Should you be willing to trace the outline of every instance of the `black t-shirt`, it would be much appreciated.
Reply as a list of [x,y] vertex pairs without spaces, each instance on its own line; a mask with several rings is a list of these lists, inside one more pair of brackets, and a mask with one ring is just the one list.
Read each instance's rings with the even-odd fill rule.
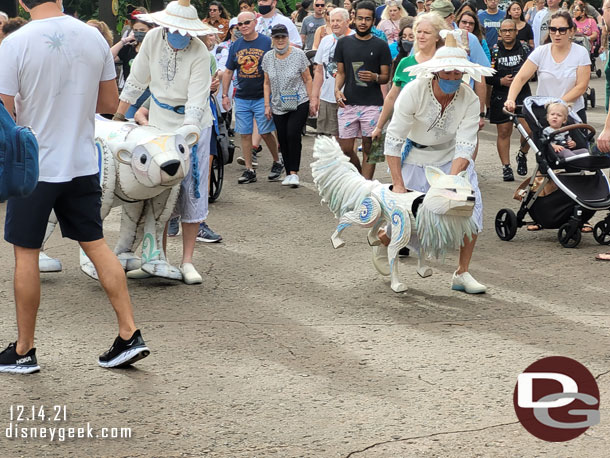
[[524,27],[520,30],[518,31],[516,39],[520,41],[524,42],[529,45],[529,40],[534,40],[534,37],[532,27],[528,24],[526,23]]
[[[491,78],[492,91],[494,95],[508,95],[509,87],[501,85],[500,81],[504,76],[511,75],[516,75],[526,61],[530,51],[529,47],[517,40],[510,50],[505,48],[502,42],[498,42],[492,49],[491,55],[492,67],[497,71]],[[526,83],[518,96],[519,101],[531,94],[529,84]]]
[[135,45],[124,45],[119,52],[118,56],[122,63],[123,71],[123,76],[126,81],[130,73],[131,65],[133,60],[137,56],[136,47]]
[[363,70],[369,71],[379,74],[382,65],[391,66],[391,54],[387,43],[374,36],[367,40],[359,40],[354,34],[338,40],[335,51],[334,61],[344,63],[345,79],[344,94],[347,99],[346,104],[350,105],[383,106],[383,97],[379,83],[374,82],[363,82],[357,76],[357,72]]

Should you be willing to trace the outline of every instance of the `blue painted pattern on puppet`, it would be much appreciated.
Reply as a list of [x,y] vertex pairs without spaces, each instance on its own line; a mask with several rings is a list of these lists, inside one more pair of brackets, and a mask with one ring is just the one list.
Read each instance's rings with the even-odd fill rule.
[[404,162],[409,154],[413,146],[412,142],[411,140],[407,138],[404,145],[402,152],[401,159],[401,165],[405,163]]
[[368,223],[370,219],[371,215],[373,211],[373,203],[371,197],[364,199],[361,204],[364,207],[362,211],[361,211],[359,215],[359,219],[364,223]]

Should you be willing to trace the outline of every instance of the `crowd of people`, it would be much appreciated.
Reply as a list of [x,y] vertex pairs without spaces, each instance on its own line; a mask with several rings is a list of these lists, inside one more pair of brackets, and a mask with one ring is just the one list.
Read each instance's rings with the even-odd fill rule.
[[[55,184],[73,183],[72,192],[96,200],[89,177],[95,167],[88,163],[78,170],[46,170],[44,158],[61,158],[66,133],[75,130],[69,120],[80,126],[96,112],[111,114],[115,121],[134,120],[173,131],[184,125],[196,126],[201,135],[192,155],[192,171],[181,184],[180,196],[167,231],[170,237],[178,234],[182,223],[183,254],[180,269],[187,285],[203,282],[193,263],[196,241],[218,242],[223,238],[207,225],[209,177],[219,122],[241,139],[242,156],[235,161],[245,167],[237,183],[255,183],[263,142],[273,159],[267,178],[293,188],[299,187],[302,151],[301,135],[309,118],[316,118],[316,134],[335,136],[348,160],[368,179],[373,179],[376,166],[371,154],[374,140],[383,141],[394,192],[427,191],[424,167],[432,164],[451,174],[466,173],[477,195],[474,215],[479,233],[482,229],[482,204],[475,167],[479,132],[488,120],[497,128],[497,149],[504,181],[514,181],[510,148],[513,125],[503,108],[511,112],[532,92],[528,83],[537,77],[536,94],[561,98],[564,105],[549,107],[548,120],[551,126],[563,125],[568,105],[586,122],[584,95],[590,79],[591,60],[607,49],[610,0],[606,0],[602,14],[581,0],[569,5],[556,0],[503,3],[501,10],[498,0],[484,0],[484,7],[470,0],[386,0],[381,6],[371,0],[303,1],[289,17],[278,10],[277,0],[239,0],[239,13],[233,18],[221,1],[210,1],[203,19],[188,0],[173,1],[163,11],[150,13],[143,8],[135,9],[117,41],[105,23],[93,20],[84,24],[61,13],[61,0],[22,0],[33,21],[7,17],[0,11],[0,97],[19,122],[28,121],[33,109],[40,111],[30,100],[48,100],[41,87],[27,86],[39,63],[18,61],[16,55],[37,37],[70,31],[83,39],[69,45],[91,49],[90,88],[78,92],[80,106],[68,98],[47,103],[65,104],[70,117],[50,123],[30,120],[39,135],[41,147],[41,185],[27,200],[8,202],[6,239],[15,245],[19,339],[0,355],[0,369],[19,365],[15,371],[32,371],[36,366],[33,336],[40,289],[29,288],[38,281],[37,258],[48,213],[55,208],[64,235],[78,241],[96,266],[119,320],[119,338],[99,362],[108,366],[129,364],[149,353],[135,325],[124,280],[103,239],[99,217],[84,197],[77,210],[82,213],[76,222],[63,208],[66,190]],[[451,288],[475,294],[487,289],[468,272],[477,236],[464,240]],[[528,145],[524,141],[515,155],[518,175],[526,176]],[[598,140],[601,151],[610,150],[610,120]],[[567,138],[553,146],[564,155],[572,154],[573,142]],[[376,267],[388,261],[384,245],[374,251]],[[116,359],[132,345],[141,350],[125,359]],[[41,209],[34,223],[30,212],[18,211],[22,207]],[[38,44],[41,63],[54,58]],[[81,146],[76,139],[67,150],[75,154]],[[15,364],[13,360],[30,355],[29,363]],[[381,230],[380,240],[389,242],[386,228]],[[92,122],[82,128],[92,138]],[[27,233],[15,229],[22,226],[35,228]],[[606,67],[607,86],[610,91],[610,70]],[[24,97],[24,89],[41,97]],[[82,27],[97,28],[97,36]],[[574,42],[580,35],[586,45]]]

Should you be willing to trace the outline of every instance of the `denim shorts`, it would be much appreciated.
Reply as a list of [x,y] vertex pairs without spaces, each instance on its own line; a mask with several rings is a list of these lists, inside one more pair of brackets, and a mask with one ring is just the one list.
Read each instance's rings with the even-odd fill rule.
[[253,133],[253,120],[255,118],[259,134],[266,134],[275,131],[275,127],[272,119],[268,120],[265,115],[264,98],[252,100],[246,99],[241,99],[236,97],[234,100],[235,110],[235,116],[236,122],[235,127],[235,131],[240,134],[244,134],[248,135]]

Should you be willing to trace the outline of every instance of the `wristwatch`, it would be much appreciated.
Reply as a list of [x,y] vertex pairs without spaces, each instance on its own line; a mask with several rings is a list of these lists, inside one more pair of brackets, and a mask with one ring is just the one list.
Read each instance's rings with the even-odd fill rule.
[[221,98],[228,98],[228,95],[224,94],[223,93]]
[[480,112],[479,115],[480,118],[484,118],[486,117],[486,113],[484,112]]

